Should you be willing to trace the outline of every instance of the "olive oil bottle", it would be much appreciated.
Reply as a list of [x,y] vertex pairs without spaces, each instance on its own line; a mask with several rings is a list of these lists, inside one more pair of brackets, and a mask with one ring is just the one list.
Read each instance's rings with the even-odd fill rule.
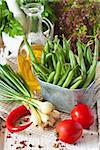
[[[38,61],[40,61],[40,58],[42,53],[42,49],[46,41],[47,37],[52,38],[53,34],[53,26],[50,21],[46,18],[42,18],[42,16],[41,15],[44,10],[44,8],[41,4],[35,3],[30,3],[28,4],[23,6],[22,8],[24,12],[26,15],[27,19],[29,22],[28,28],[27,30],[28,32],[26,34],[29,42],[32,47],[33,50]],[[23,41],[18,52],[18,65],[19,73],[21,74],[28,84],[30,88],[34,91],[40,91],[40,86],[36,77],[33,73],[31,67],[31,63],[29,53]],[[43,32],[42,26],[44,22],[48,28],[46,32]]]

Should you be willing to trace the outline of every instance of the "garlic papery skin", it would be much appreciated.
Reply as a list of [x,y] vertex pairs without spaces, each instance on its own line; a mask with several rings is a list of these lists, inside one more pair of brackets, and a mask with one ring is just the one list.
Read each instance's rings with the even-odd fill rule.
[[57,120],[60,119],[61,115],[61,113],[59,111],[55,110],[53,110],[50,115],[50,117],[52,117]]

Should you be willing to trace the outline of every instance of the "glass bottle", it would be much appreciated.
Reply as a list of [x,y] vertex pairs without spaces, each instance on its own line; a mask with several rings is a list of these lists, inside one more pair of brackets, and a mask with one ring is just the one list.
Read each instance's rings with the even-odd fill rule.
[[[28,22],[27,34],[26,32],[28,40],[31,45],[37,59],[40,60],[41,55],[42,53],[42,49],[46,41],[47,37],[52,38],[53,34],[53,26],[51,22],[46,18],[42,18],[42,16],[41,15],[44,10],[44,9],[43,5],[36,3],[31,3],[22,7],[23,10],[26,15],[26,18],[29,23]],[[30,57],[26,47],[23,41],[19,49],[18,56],[18,66],[19,72],[23,77],[26,81],[31,89],[34,91],[40,91],[40,87],[38,82],[35,76],[32,72],[31,68]],[[48,30],[45,32],[42,31],[42,26],[43,22],[47,26]]]

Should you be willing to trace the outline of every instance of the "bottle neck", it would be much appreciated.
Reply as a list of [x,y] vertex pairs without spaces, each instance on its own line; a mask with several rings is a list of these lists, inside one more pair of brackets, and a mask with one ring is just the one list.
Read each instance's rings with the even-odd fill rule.
[[41,33],[42,31],[42,19],[41,15],[37,15],[39,16],[32,16],[29,18],[30,22],[30,30],[29,28],[30,31],[29,32],[37,33]]
[[28,19],[29,27],[29,31],[27,32],[40,33],[42,32],[42,16],[41,15],[44,10],[44,6],[38,3],[31,3],[24,5],[22,8],[26,15]]
[[42,31],[42,17],[41,15],[44,10],[44,6],[38,3],[30,3],[26,5],[22,8],[25,13],[27,17],[27,21],[29,25],[28,24],[28,29],[26,34],[28,37],[31,43],[42,43],[40,44],[44,43],[44,41]]

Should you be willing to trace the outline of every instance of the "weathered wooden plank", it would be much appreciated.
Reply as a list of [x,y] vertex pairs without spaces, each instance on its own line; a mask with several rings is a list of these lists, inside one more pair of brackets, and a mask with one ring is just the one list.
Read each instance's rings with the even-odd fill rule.
[[[98,133],[97,128],[97,124],[96,117],[97,117],[96,113],[96,109],[95,108],[93,109],[95,116],[95,121],[94,123],[89,130],[84,130],[83,136],[82,137],[75,145],[65,144],[59,141],[56,141],[56,138],[54,130],[50,131],[44,131],[40,129],[35,128],[32,126],[30,127],[26,130],[22,132],[12,134],[7,131],[7,129],[3,129],[1,130],[5,130],[5,134],[1,137],[4,138],[4,148],[0,150],[16,150],[16,148],[21,147],[23,147],[23,140],[26,145],[24,148],[18,148],[21,150],[40,150],[39,146],[40,147],[42,146],[41,150],[99,150]],[[64,113],[61,117],[66,119],[69,118],[69,115],[65,114]],[[59,147],[57,148],[55,148],[54,145],[57,146]],[[3,126],[4,126],[4,122],[2,121]],[[33,145],[32,149],[30,146],[32,146]]]
[[97,66],[96,75],[96,81],[97,79],[96,83],[96,87],[98,88],[95,89],[96,91],[95,90],[96,94],[94,98],[97,100],[97,120],[98,134],[98,138],[99,150],[100,148],[100,61]]

